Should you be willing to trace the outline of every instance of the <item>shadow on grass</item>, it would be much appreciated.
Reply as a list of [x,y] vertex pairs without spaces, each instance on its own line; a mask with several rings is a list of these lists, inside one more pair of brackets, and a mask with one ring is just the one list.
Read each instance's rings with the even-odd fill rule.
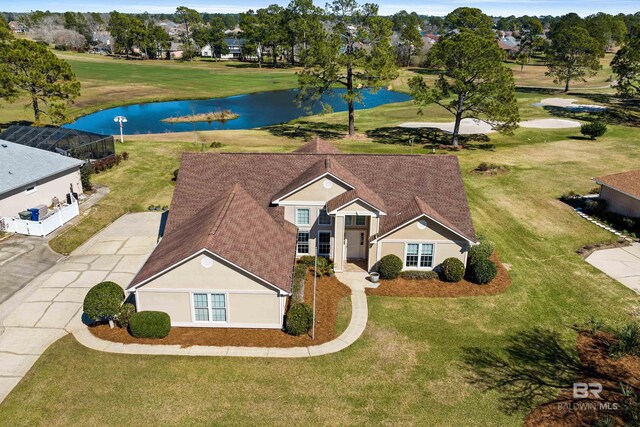
[[464,348],[463,362],[471,370],[467,379],[485,391],[497,391],[501,395],[500,400],[505,413],[514,413],[532,409],[538,405],[549,406],[560,402],[573,400],[571,392],[575,381],[596,382],[602,384],[604,393],[620,394],[620,383],[627,373],[611,365],[603,366],[593,360],[592,355],[585,353],[583,347],[579,353],[576,345],[562,339],[558,332],[537,327],[532,329],[520,331],[509,336],[503,352],[490,351],[475,347]]
[[439,71],[439,70],[434,69],[420,68],[414,67],[412,68],[408,68],[408,71],[414,72],[415,74],[424,75],[438,75]]
[[546,95],[556,95],[563,92],[559,89],[542,88],[536,87],[520,86],[516,86],[516,92],[519,93],[541,94]]
[[633,127],[640,127],[640,112],[634,111],[628,108],[612,106],[605,110],[599,111],[586,111],[574,110],[560,107],[550,106],[543,106],[544,110],[548,112],[553,116],[565,119],[586,121],[588,122],[599,121],[611,125],[623,125]]
[[[366,132],[366,135],[375,142],[385,144],[422,146],[425,148],[444,148],[451,147],[452,139],[451,134],[436,128],[414,128],[392,127],[381,127]],[[495,146],[489,143],[490,139],[487,135],[481,134],[476,134],[472,135],[459,135],[459,144],[466,149],[475,149],[492,150]]]
[[312,137],[317,136],[323,139],[336,139],[343,138],[346,134],[349,128],[345,125],[325,123],[321,122],[302,121],[298,121],[293,123],[287,123],[263,127],[262,129],[267,131],[273,135],[280,137],[308,139]]

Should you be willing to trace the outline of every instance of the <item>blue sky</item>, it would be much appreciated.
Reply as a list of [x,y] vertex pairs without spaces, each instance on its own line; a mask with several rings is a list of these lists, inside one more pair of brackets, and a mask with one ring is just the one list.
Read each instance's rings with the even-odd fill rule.
[[[600,11],[614,14],[619,13],[634,13],[640,10],[640,2],[636,0],[617,0],[613,1],[593,0],[568,1],[564,0],[495,0],[491,1],[471,0],[399,0],[385,1],[366,0],[378,3],[382,14],[392,14],[403,9],[429,15],[443,15],[460,6],[478,7],[489,15],[560,15],[573,11],[584,16]],[[20,1],[0,1],[0,10],[12,12],[25,12],[31,10],[47,10],[60,12],[70,10],[83,12],[88,11],[107,12],[115,9],[122,12],[131,12],[170,13],[179,5],[189,6],[203,12],[235,13],[267,6],[275,2],[285,6],[289,1],[259,0],[238,0],[231,2],[220,0],[113,0],[108,1],[92,0],[24,0]],[[324,6],[325,1],[314,1],[317,5]]]

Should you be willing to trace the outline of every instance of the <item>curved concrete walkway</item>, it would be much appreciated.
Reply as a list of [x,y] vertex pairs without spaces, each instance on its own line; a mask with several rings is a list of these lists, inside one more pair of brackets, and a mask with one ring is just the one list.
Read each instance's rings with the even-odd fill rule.
[[96,350],[116,353],[135,354],[149,354],[263,357],[307,357],[333,353],[344,349],[360,337],[367,323],[368,311],[364,288],[367,284],[366,273],[346,273],[337,277],[352,289],[352,319],[344,333],[335,340],[315,346],[292,348],[217,347],[202,346],[183,348],[179,346],[128,344],[113,343],[101,340],[92,335],[82,321],[82,302],[89,289],[102,280],[112,280],[126,288],[155,246],[161,215],[157,213],[136,213],[124,215],[44,273],[40,274],[31,282],[0,305],[0,402],[6,397],[50,345],[70,332],[81,344]]
[[337,338],[331,341],[314,346],[285,348],[273,347],[206,346],[193,346],[184,348],[178,345],[130,344],[117,343],[100,339],[94,336],[82,322],[81,315],[77,316],[67,329],[82,345],[95,350],[113,353],[147,355],[206,356],[264,357],[295,358],[325,355],[340,351],[352,344],[359,338],[365,329],[368,317],[368,310],[367,301],[364,289],[366,284],[366,273],[343,273],[336,276],[352,289],[351,299],[352,311],[352,318],[346,330]]

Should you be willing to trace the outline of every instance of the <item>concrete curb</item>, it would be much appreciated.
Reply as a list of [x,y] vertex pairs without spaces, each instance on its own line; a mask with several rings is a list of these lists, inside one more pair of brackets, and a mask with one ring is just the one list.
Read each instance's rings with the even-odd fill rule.
[[345,331],[336,339],[319,345],[304,347],[281,348],[267,347],[208,346],[195,346],[183,348],[177,345],[127,344],[117,343],[100,339],[93,335],[81,320],[82,313],[78,313],[75,319],[66,328],[67,332],[71,333],[79,343],[93,350],[111,353],[145,355],[201,356],[281,358],[298,358],[319,356],[339,352],[352,344],[363,334],[368,318],[368,308],[366,296],[364,290],[361,286],[351,286],[352,290],[351,298],[352,312],[351,320]]

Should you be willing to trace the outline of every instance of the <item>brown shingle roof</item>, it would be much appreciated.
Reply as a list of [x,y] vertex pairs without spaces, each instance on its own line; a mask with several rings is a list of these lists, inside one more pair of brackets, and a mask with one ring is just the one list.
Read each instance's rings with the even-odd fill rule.
[[[358,189],[366,187],[383,202],[387,215],[381,217],[380,229],[386,229],[388,223],[400,214],[418,197],[450,225],[468,238],[475,241],[475,235],[456,156],[385,155],[360,155],[338,154],[330,155],[332,171]],[[222,197],[229,188],[239,183],[265,211],[278,221],[282,221],[282,217],[272,205],[273,196],[302,176],[306,176],[308,170],[323,164],[328,156],[323,154],[205,153],[184,153],[183,159],[172,202],[166,230],[166,235],[178,229],[204,206]],[[380,203],[373,200],[367,200],[374,205]],[[343,169],[348,172],[349,177],[344,176]]]
[[[289,224],[285,225],[277,221],[236,182],[218,196],[205,202],[196,214],[182,224],[179,230],[166,234],[132,282],[130,288],[150,278],[185,259],[205,249],[223,258],[279,288],[287,292],[291,292],[291,275],[296,243],[295,227]],[[198,194],[191,194],[195,199]]]
[[[380,197],[367,188],[364,189],[364,192],[361,188],[357,188],[345,192],[328,201],[326,206],[327,212],[331,212],[359,198],[381,212],[385,212],[384,204]],[[374,202],[371,200],[373,199],[377,200]]]
[[340,150],[332,145],[328,142],[319,138],[320,137],[316,137],[312,139],[312,140],[295,150],[294,153],[320,154],[339,154],[342,152]]
[[604,185],[628,194],[636,198],[640,199],[640,169],[626,172],[620,173],[599,177],[594,179],[598,184]]

